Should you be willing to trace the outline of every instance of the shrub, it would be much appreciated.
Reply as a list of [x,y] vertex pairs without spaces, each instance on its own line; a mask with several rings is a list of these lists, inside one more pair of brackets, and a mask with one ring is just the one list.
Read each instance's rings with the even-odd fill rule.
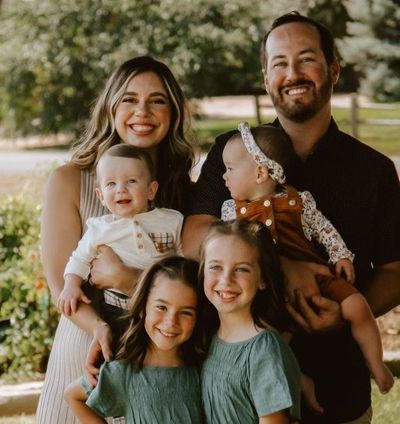
[[6,374],[7,378],[17,379],[34,376],[37,372],[44,372],[47,362],[57,321],[58,314],[52,304],[50,294],[46,284],[40,259],[39,246],[39,220],[40,208],[33,204],[28,203],[21,198],[14,198],[10,197],[1,203],[0,208],[0,320],[1,327],[0,334],[1,341],[0,356],[0,376]]

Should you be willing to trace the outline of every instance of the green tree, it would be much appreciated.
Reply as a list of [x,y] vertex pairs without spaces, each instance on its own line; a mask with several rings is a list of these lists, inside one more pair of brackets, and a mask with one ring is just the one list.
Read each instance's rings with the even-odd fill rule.
[[90,106],[108,74],[119,63],[134,55],[151,54],[168,63],[183,85],[188,96],[205,96],[221,94],[235,94],[262,91],[262,81],[258,59],[259,43],[264,30],[275,16],[296,8],[306,13],[309,1],[304,0],[280,2],[269,0],[250,2],[246,0],[196,0],[84,0],[22,0],[3,4],[0,19],[0,119],[5,130],[12,134],[71,132],[79,130],[88,115]]
[[352,20],[348,25],[349,37],[344,38],[340,44],[340,49],[346,62],[352,64],[362,74],[361,87],[362,92],[378,101],[389,101],[400,100],[400,51],[399,47],[400,31],[400,9],[398,0],[354,0],[345,2]]

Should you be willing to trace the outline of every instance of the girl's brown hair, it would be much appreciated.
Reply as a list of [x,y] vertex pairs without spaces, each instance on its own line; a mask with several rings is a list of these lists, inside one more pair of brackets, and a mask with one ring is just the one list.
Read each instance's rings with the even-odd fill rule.
[[[137,285],[131,300],[127,317],[129,324],[121,340],[119,348],[117,352],[116,359],[125,360],[131,363],[135,371],[139,371],[143,366],[143,364],[149,344],[149,337],[146,332],[145,327],[146,306],[148,297],[157,276],[163,275],[170,279],[177,279],[194,290],[200,299],[199,293],[198,272],[199,267],[197,262],[192,260],[177,256],[173,256],[161,260],[150,267],[143,275]],[[181,360],[187,365],[197,365],[204,357],[205,351],[203,345],[203,339],[200,328],[200,322],[198,313],[197,312],[195,326],[191,336],[186,342],[179,346],[178,353]],[[197,309],[202,308],[199,300]]]
[[93,109],[90,120],[81,138],[73,148],[71,161],[79,167],[93,169],[101,155],[112,146],[121,142],[120,138],[116,130],[114,117],[116,108],[132,78],[146,72],[153,72],[162,80],[168,94],[171,106],[171,121],[166,137],[158,146],[158,160],[157,179],[160,183],[156,199],[156,206],[175,208],[179,210],[183,209],[185,191],[190,184],[189,172],[192,167],[194,158],[193,147],[187,137],[189,130],[189,116],[184,95],[178,83],[169,68],[163,63],[149,56],[141,56],[130,59],[119,66],[109,78]]

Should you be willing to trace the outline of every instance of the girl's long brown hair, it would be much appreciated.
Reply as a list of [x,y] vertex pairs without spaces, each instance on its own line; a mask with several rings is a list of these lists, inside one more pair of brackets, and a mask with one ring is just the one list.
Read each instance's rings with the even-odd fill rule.
[[[178,256],[173,256],[161,260],[150,267],[143,275],[137,285],[131,300],[127,317],[129,325],[122,337],[119,348],[115,359],[128,361],[133,367],[135,371],[139,371],[143,367],[143,363],[149,346],[149,337],[146,332],[145,328],[146,306],[148,297],[157,276],[164,275],[170,279],[177,279],[195,291],[200,299],[199,293],[198,274],[198,262]],[[181,360],[187,365],[197,365],[200,361],[204,359],[205,352],[198,313],[196,313],[196,322],[192,335],[186,342],[179,346],[178,353]],[[201,307],[200,301],[198,302],[198,311]]]

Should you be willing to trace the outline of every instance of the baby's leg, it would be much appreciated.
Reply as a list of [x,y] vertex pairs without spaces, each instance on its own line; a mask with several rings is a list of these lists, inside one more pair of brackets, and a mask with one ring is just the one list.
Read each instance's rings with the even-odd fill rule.
[[350,322],[352,334],[354,338],[357,342],[364,355],[367,364],[378,386],[381,393],[386,393],[390,390],[394,383],[393,375],[384,363],[382,345],[379,330],[377,324],[368,304],[365,299],[361,294],[357,293],[346,298],[341,304],[342,313],[344,319]]

